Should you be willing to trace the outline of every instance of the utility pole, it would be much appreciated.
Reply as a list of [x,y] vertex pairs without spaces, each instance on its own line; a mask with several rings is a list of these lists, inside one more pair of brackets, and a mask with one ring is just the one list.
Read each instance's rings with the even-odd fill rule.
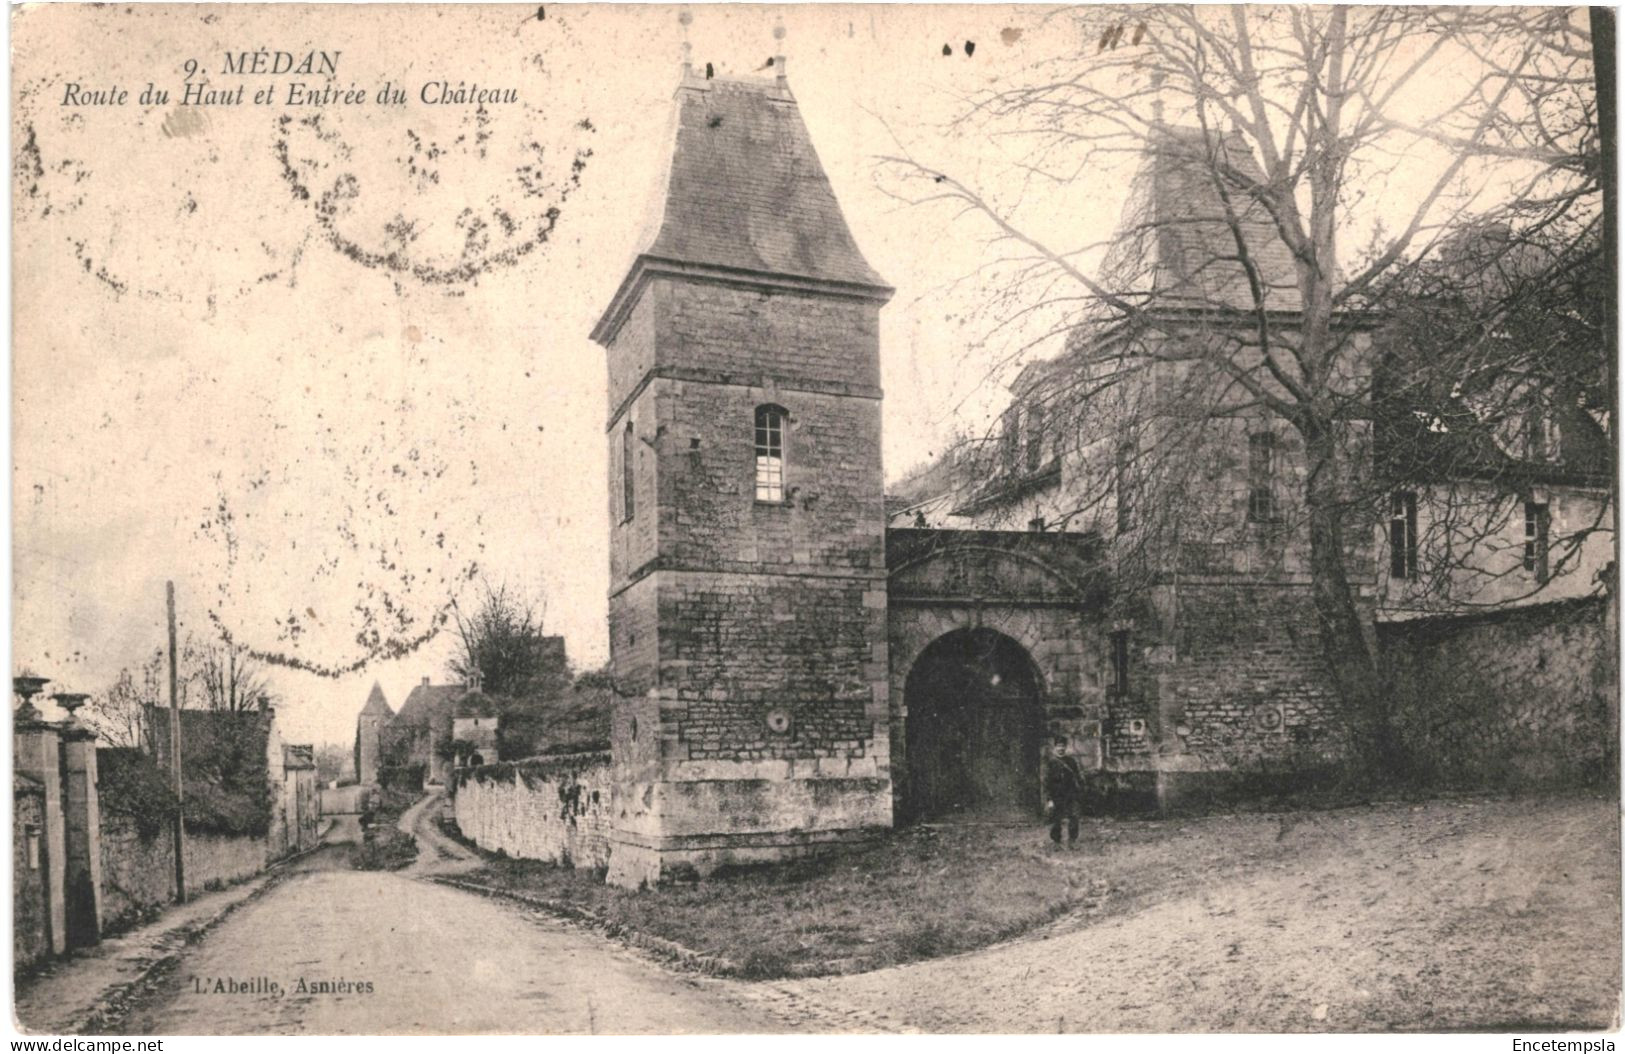
[[170,735],[170,749],[176,804],[173,826],[174,869],[177,904],[186,902],[184,858],[183,784],[181,756],[181,715],[178,701],[177,642],[174,583],[170,580],[166,585],[169,657]]

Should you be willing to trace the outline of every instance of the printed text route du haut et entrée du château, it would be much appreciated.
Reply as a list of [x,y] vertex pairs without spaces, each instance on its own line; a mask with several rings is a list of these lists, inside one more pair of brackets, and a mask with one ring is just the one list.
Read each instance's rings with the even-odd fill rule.
[[[176,94],[182,106],[221,106],[258,105],[314,106],[405,105],[410,99],[429,105],[480,105],[518,103],[517,88],[492,87],[460,79],[428,80],[412,89],[389,80],[375,88],[365,88],[355,82],[342,86],[337,83],[340,51],[312,51],[300,53],[264,49],[224,54],[220,77],[299,77],[311,79],[267,82],[250,79],[231,83],[211,80],[197,59],[188,59],[180,66],[186,81]],[[172,91],[149,82],[138,91],[120,86],[89,87],[79,82],[67,82],[61,105],[80,107],[121,106],[133,101],[142,106],[169,105]]]

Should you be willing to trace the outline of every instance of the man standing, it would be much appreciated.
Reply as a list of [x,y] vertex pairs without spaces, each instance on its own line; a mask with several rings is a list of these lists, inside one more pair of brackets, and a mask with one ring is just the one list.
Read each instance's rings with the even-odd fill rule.
[[1050,811],[1050,837],[1055,846],[1060,844],[1062,820],[1066,820],[1069,846],[1075,845],[1078,836],[1081,807],[1084,793],[1084,779],[1076,759],[1067,753],[1067,740],[1057,736],[1052,743],[1052,755],[1047,761],[1044,785]]

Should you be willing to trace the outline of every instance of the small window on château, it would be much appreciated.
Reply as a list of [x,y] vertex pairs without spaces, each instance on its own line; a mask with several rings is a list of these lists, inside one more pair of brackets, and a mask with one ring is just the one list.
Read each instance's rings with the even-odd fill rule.
[[1035,403],[1027,410],[1027,424],[1025,444],[1025,466],[1028,473],[1037,472],[1043,463],[1046,411],[1042,404]]
[[1526,502],[1524,508],[1524,544],[1523,569],[1532,573],[1538,583],[1544,584],[1549,578],[1549,546],[1550,516],[1549,507],[1546,503]]
[[1114,487],[1116,503],[1116,529],[1119,534],[1125,533],[1132,527],[1133,517],[1133,501],[1130,472],[1134,447],[1131,442],[1125,442],[1118,445],[1115,455],[1114,478]]
[[1000,449],[1001,468],[1004,472],[1013,474],[1018,466],[1021,442],[1019,408],[1013,405],[1005,410],[1001,418]]
[[1276,446],[1274,433],[1266,431],[1250,434],[1249,442],[1248,478],[1249,482],[1248,519],[1253,522],[1275,522],[1278,513],[1275,489],[1276,459]]
[[626,425],[623,433],[622,452],[623,499],[622,522],[628,522],[633,519],[635,511],[635,479],[634,475],[635,447],[635,436],[633,423],[629,420]]
[[784,498],[784,429],[788,414],[782,408],[770,405],[758,407],[755,412],[755,495],[758,502],[782,502]]
[[1525,442],[1529,460],[1547,463],[1561,461],[1561,432],[1558,424],[1543,408],[1535,407],[1527,413],[1524,420]]
[[1415,493],[1407,491],[1393,493],[1391,497],[1389,531],[1391,578],[1407,580],[1414,579],[1417,574],[1417,514]]
[[1127,695],[1129,684],[1129,630],[1118,630],[1110,634],[1111,647],[1112,687],[1114,694],[1120,698]]

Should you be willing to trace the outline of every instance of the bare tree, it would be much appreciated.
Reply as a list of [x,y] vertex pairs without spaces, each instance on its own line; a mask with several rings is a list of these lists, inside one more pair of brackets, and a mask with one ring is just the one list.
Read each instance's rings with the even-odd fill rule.
[[235,712],[252,710],[271,702],[272,692],[262,664],[243,646],[226,641],[204,644],[189,640],[185,649],[190,679],[197,684],[204,706],[209,709]]
[[166,680],[166,660],[162,649],[156,649],[137,669],[123,668],[109,687],[91,698],[85,712],[88,722],[98,733],[101,739],[112,746],[151,749],[151,729],[147,715],[148,708],[168,705],[164,695]]
[[475,684],[488,695],[517,699],[554,697],[568,687],[570,679],[561,640],[548,637],[544,631],[545,607],[503,583],[495,586],[482,578],[477,603],[468,610],[454,604],[453,614],[461,646],[449,664],[449,673],[466,684]]
[[[1383,286],[1428,259],[1466,219],[1509,197],[1526,202],[1519,228],[1596,209],[1589,44],[1578,16],[1555,10],[1160,6],[1080,9],[1055,16],[1076,20],[1089,54],[1061,56],[1035,67],[1023,83],[976,97],[956,132],[987,135],[1017,153],[1006,179],[989,191],[905,153],[883,159],[909,202],[947,207],[989,232],[988,262],[978,272],[988,333],[1017,362],[1038,344],[1064,336],[1066,351],[1054,364],[1029,366],[1014,385],[1022,408],[980,444],[978,474],[1039,481],[1063,447],[1089,482],[1071,487],[1060,520],[1117,538],[1119,572],[1130,580],[1211,562],[1290,561],[1299,535],[1330,676],[1352,714],[1372,717],[1380,710],[1376,671],[1355,591],[1373,539],[1372,400]],[[1021,216],[1030,191],[1068,188],[1120,169],[1124,156],[1146,160],[1111,244],[1063,246]],[[1357,222],[1371,231],[1363,250],[1340,252]],[[996,502],[992,487],[962,510]]]

